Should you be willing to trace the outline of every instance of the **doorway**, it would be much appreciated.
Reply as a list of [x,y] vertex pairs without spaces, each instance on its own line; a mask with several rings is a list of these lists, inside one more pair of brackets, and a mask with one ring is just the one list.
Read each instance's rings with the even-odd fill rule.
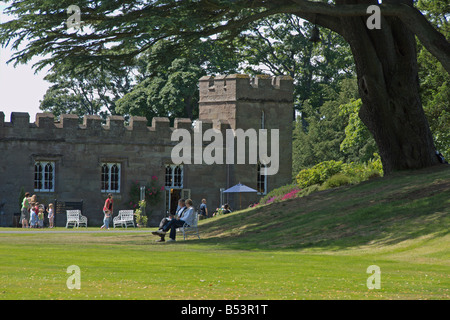
[[181,197],[181,193],[182,189],[175,189],[171,188],[173,189],[167,189],[166,192],[166,215],[170,214],[175,215],[178,204],[178,200],[179,201]]

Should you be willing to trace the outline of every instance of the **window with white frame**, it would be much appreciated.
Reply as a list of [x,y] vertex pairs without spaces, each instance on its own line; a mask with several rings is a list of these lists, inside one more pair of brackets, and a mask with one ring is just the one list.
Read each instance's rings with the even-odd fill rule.
[[101,170],[101,191],[111,193],[120,193],[121,171],[121,163],[102,163]]
[[258,163],[257,168],[257,190],[258,194],[267,194],[267,170],[266,166],[260,163]]
[[34,168],[34,192],[54,192],[55,178],[55,162],[49,161],[36,161]]
[[183,188],[183,173],[184,173],[182,165],[166,165],[165,168],[165,187],[168,188]]

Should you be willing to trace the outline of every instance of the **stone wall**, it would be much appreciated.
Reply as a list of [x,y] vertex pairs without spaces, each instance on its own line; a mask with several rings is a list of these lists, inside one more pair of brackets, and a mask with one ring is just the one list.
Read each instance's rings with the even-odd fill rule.
[[[52,114],[44,113],[37,114],[35,121],[30,123],[29,113],[12,112],[10,122],[6,122],[4,113],[0,111],[0,201],[6,200],[5,212],[7,224],[12,225],[13,213],[20,212],[19,197],[21,188],[37,196],[40,203],[48,204],[56,199],[64,201],[83,201],[83,214],[88,217],[90,226],[101,225],[103,216],[102,209],[107,193],[101,192],[101,163],[112,162],[121,164],[121,180],[120,193],[114,194],[116,214],[120,209],[129,209],[128,195],[132,182],[146,183],[155,175],[162,186],[165,176],[165,165],[171,163],[171,149],[179,142],[171,141],[172,131],[182,128],[193,134],[192,122],[188,119],[176,119],[172,128],[168,118],[153,118],[152,125],[147,127],[147,118],[132,116],[127,124],[122,116],[109,116],[104,126],[99,116],[86,115],[81,123],[76,115],[62,115],[57,122]],[[285,77],[259,77],[252,79],[245,75],[231,75],[200,78],[200,117],[203,132],[213,127],[225,132],[227,128],[261,128],[261,112],[264,112],[264,125],[266,129],[280,129],[280,174],[268,177],[268,185],[271,189],[291,182],[291,173],[293,90],[292,79]],[[239,182],[256,189],[256,165],[224,165],[185,164],[183,189],[188,189],[197,208],[202,198],[207,198],[210,211],[220,204],[220,188],[228,188]],[[34,192],[34,165],[35,161],[51,161],[55,163],[55,181],[54,192]],[[163,197],[160,203],[152,209],[151,225],[156,225],[165,214],[165,201]],[[241,199],[243,206],[256,201],[261,196],[254,194],[244,194]],[[235,209],[239,204],[237,195],[227,194],[224,199]],[[66,219],[57,217],[59,224]]]

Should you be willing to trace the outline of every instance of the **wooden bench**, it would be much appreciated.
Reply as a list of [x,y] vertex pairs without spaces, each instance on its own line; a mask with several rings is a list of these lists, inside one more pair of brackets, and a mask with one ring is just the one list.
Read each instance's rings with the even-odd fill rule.
[[77,228],[82,225],[84,225],[87,229],[87,217],[86,217],[81,214],[81,210],[67,210],[67,217],[66,228],[68,228],[70,224],[71,225],[78,227]]
[[125,224],[126,229],[129,225],[135,227],[134,220],[134,214],[133,210],[120,210],[118,216],[114,217],[113,220],[113,225],[115,229],[116,225],[120,225],[122,228]]

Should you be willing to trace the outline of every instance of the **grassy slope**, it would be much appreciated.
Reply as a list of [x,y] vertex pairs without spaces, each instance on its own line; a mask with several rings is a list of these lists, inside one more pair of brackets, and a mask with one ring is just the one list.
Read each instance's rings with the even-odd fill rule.
[[275,203],[207,220],[202,223],[202,233],[212,242],[233,248],[260,249],[302,249],[302,251],[323,251],[378,248],[400,244],[405,241],[421,238],[434,239],[444,239],[449,232],[450,220],[450,166],[429,169],[411,173],[403,173],[362,183],[358,185],[322,191],[303,198],[292,199],[279,203]]
[[[441,167],[412,173],[404,173],[354,186],[317,193],[307,197],[238,212],[200,222],[202,240],[179,241],[170,245],[156,245],[154,236],[143,233],[107,233],[0,234],[0,299],[149,299],[384,299],[448,299],[450,286],[449,224],[450,169]],[[366,286],[367,266],[377,264],[382,272],[381,290],[368,290]],[[74,263],[81,268],[82,290],[68,290],[66,268]]]

